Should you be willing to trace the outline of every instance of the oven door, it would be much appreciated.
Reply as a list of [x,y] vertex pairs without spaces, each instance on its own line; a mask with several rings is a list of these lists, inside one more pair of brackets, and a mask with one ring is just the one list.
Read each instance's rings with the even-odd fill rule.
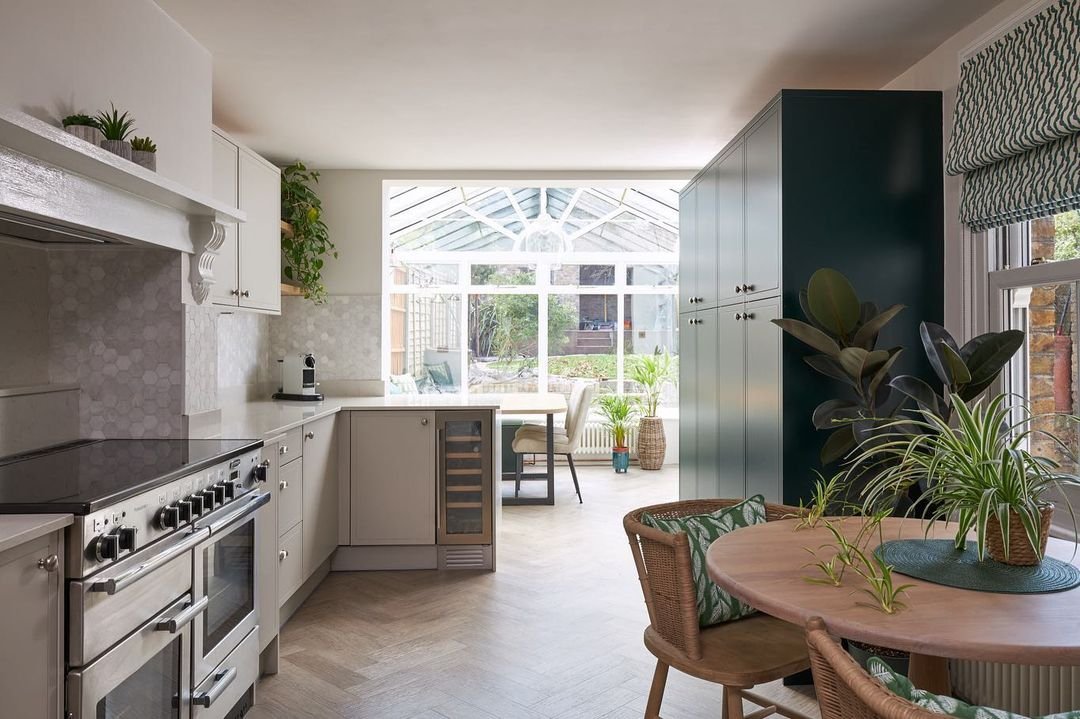
[[190,711],[191,621],[202,608],[200,601],[193,604],[188,596],[170,606],[123,641],[85,667],[68,672],[66,684],[68,715],[72,719],[119,719],[129,717],[144,719],[187,719]]
[[193,625],[194,667],[194,683],[198,684],[211,674],[257,625],[256,543],[260,538],[256,536],[256,512],[270,501],[269,492],[255,492],[201,520],[198,526],[210,528],[210,538],[195,548],[193,591],[196,600],[207,600],[206,608],[197,616]]

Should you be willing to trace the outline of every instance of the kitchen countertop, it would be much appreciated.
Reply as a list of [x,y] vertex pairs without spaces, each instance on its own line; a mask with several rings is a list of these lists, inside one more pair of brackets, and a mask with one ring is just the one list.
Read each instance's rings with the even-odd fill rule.
[[245,437],[254,438],[268,438],[303,424],[335,413],[342,410],[390,410],[413,409],[456,410],[499,410],[499,397],[489,395],[435,394],[357,397],[328,397],[320,402],[298,402],[263,400],[229,403],[221,407],[221,419],[218,436],[233,438]]
[[0,552],[20,545],[46,534],[65,528],[73,523],[73,514],[24,514],[22,515],[0,515]]

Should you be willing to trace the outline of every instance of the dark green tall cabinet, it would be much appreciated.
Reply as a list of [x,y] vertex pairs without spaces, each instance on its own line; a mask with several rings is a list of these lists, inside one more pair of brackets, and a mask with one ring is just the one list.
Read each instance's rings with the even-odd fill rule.
[[808,497],[825,434],[811,426],[812,408],[840,390],[805,366],[806,349],[769,321],[782,316],[802,317],[797,295],[817,267],[832,267],[849,276],[861,297],[884,307],[900,302],[907,307],[881,336],[879,347],[905,346],[895,372],[925,373],[918,335],[918,322],[943,320],[943,197],[941,93],[928,92],[784,90],[685,187],[680,199],[680,498],[763,495],[770,501],[795,503]]

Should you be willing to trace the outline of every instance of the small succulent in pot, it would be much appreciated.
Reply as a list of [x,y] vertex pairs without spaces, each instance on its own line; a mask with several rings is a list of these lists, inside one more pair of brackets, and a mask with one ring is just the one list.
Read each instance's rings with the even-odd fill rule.
[[127,111],[121,112],[110,102],[111,111],[101,111],[97,116],[98,125],[104,137],[101,146],[110,152],[130,161],[132,149],[128,138],[135,129],[134,120]]
[[80,113],[76,113],[62,118],[62,125],[66,132],[79,138],[96,146],[100,145],[103,138],[98,119],[88,115]]
[[131,158],[133,162],[143,167],[152,171],[156,171],[156,157],[157,147],[150,137],[133,137],[131,141],[132,154]]

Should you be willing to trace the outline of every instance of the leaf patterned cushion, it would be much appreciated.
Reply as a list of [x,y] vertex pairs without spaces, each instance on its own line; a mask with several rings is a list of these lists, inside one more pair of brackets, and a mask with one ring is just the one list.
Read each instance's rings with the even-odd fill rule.
[[[971,705],[951,697],[938,695],[916,688],[908,678],[896,672],[878,657],[871,657],[867,663],[868,672],[894,694],[917,705],[930,712],[965,719],[1028,719],[1024,716],[1000,709]],[[1080,719],[1080,711],[1071,711],[1044,716],[1039,719]]]
[[657,518],[647,513],[643,514],[642,521],[646,525],[671,534],[683,532],[688,536],[700,626],[707,627],[753,614],[755,610],[720,589],[708,575],[705,563],[706,553],[709,547],[716,539],[733,530],[766,522],[764,496],[756,495],[736,504],[709,514],[695,515],[678,518]]

